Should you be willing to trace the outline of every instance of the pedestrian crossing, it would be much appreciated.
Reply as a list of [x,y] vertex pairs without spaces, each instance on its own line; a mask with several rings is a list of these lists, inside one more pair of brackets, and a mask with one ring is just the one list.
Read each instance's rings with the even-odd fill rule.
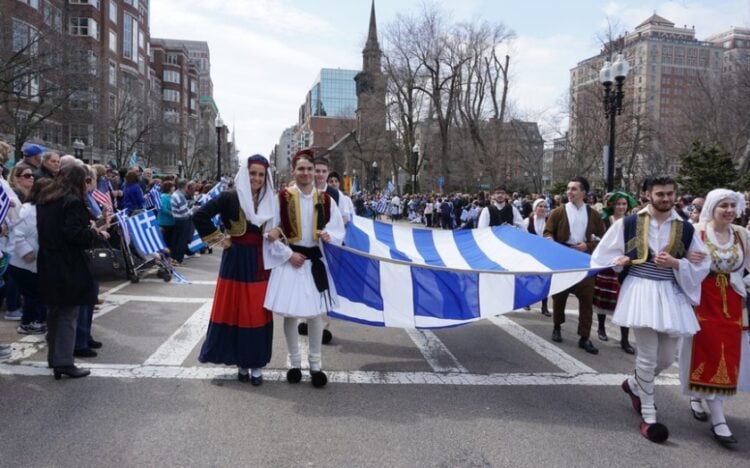
[[[323,353],[324,367],[331,383],[356,384],[532,386],[541,385],[619,385],[632,367],[632,357],[619,353],[619,346],[611,341],[599,356],[592,358],[581,351],[580,359],[549,340],[547,336],[533,331],[534,325],[545,333],[551,330],[551,320],[534,311],[515,313],[494,317],[470,326],[483,327],[484,336],[503,335],[476,343],[492,355],[494,343],[509,337],[504,346],[512,346],[513,353],[495,361],[491,358],[482,364],[489,372],[477,372],[477,362],[469,362],[459,349],[446,343],[445,337],[450,337],[451,330],[412,330],[369,328],[333,320],[334,342],[332,346],[326,346]],[[167,379],[212,380],[236,379],[236,372],[232,367],[198,364],[195,356],[205,335],[213,298],[182,295],[138,295],[140,287],[126,282],[112,287],[102,295],[104,302],[94,316],[97,329],[105,316],[127,312],[127,305],[140,304],[153,305],[153,313],[157,313],[168,304],[189,315],[174,328],[167,330],[151,330],[152,334],[162,333],[163,340],[142,362],[106,364],[99,359],[82,361],[81,365],[90,369],[93,377],[128,379]],[[46,344],[43,336],[26,336],[13,343],[11,358],[0,364],[0,375],[29,376],[47,376],[51,373],[46,364]],[[376,355],[357,349],[357,336],[347,336],[353,330],[359,333],[386,333],[395,342],[413,347],[422,361],[405,359],[408,370],[395,370]],[[265,381],[284,381],[286,376],[285,349],[283,334],[277,329],[274,359],[264,371]],[[543,367],[531,365],[528,372],[505,372],[500,360],[522,361],[529,359],[544,363]],[[358,354],[368,364],[347,370],[345,356],[337,360],[337,342],[342,343],[343,352]],[[669,372],[657,379],[660,385],[679,385],[677,373]],[[607,359],[600,356],[611,352],[620,363],[615,370],[607,369]],[[575,331],[577,313],[571,310],[564,328]],[[606,331],[612,338],[619,337],[619,329],[609,324]],[[213,281],[200,281],[203,286],[214,285]],[[191,291],[183,285],[173,285],[183,291]],[[593,359],[596,364],[585,363]]]

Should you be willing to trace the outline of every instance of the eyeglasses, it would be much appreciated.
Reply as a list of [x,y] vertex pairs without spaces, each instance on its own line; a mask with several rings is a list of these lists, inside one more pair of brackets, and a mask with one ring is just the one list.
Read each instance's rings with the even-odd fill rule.
[[34,178],[34,175],[31,173],[24,173],[26,174],[21,174],[17,177],[20,177],[26,179]]
[[700,212],[702,210],[703,206],[701,205],[692,205],[692,207],[693,211]]

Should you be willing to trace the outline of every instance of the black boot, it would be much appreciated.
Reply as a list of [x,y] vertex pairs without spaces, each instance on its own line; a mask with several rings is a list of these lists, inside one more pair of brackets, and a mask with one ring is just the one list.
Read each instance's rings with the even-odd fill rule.
[[548,308],[548,300],[546,297],[542,302],[541,313],[545,316],[549,317],[552,315]]
[[606,333],[605,325],[606,315],[604,314],[597,314],[598,320],[598,337],[600,341],[608,341],[608,337]]
[[629,327],[620,327],[621,335],[621,343],[620,345],[624,352],[628,354],[635,354],[635,349],[630,345],[629,340]]

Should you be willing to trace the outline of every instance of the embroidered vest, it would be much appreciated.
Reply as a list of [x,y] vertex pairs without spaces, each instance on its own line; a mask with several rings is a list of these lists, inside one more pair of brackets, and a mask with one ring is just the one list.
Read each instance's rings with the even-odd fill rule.
[[502,209],[498,209],[495,205],[491,203],[487,208],[489,209],[490,221],[490,226],[498,226],[504,224],[508,224],[512,225],[514,220],[513,206],[509,203],[506,203]]
[[[300,191],[295,187],[281,190],[278,195],[282,231],[288,242],[292,244],[302,239],[301,224],[300,199]],[[318,241],[318,231],[323,230],[330,219],[331,209],[331,197],[327,194],[314,189],[313,194],[313,240]]]
[[[671,269],[659,268],[653,262],[653,252],[650,251],[648,243],[649,239],[648,232],[650,218],[647,213],[629,215],[623,219],[625,248],[624,254],[631,259],[631,265],[624,268],[618,276],[621,284],[628,274],[654,280],[675,280],[674,274]],[[678,259],[683,258],[691,244],[695,229],[690,223],[680,220],[671,220],[671,226],[670,239],[666,249],[669,254]]]

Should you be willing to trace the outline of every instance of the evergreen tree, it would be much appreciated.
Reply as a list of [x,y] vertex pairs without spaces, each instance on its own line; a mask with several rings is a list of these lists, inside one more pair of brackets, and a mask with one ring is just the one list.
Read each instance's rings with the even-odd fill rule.
[[725,151],[717,144],[706,146],[701,141],[697,141],[692,144],[690,150],[680,155],[681,166],[678,172],[677,180],[681,187],[682,192],[702,197],[715,188],[735,188],[739,178],[739,173],[729,152]]

